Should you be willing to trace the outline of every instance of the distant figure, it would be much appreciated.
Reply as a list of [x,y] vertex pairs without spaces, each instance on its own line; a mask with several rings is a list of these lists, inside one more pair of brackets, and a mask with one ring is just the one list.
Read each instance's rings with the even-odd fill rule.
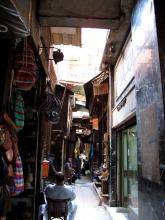
[[64,169],[65,169],[64,173],[65,177],[65,181],[71,184],[74,183],[75,183],[76,178],[77,179],[74,168],[73,169],[72,162],[72,158],[69,158],[65,165]]
[[81,179],[81,160],[78,154],[75,159],[75,173],[78,179]]
[[[75,193],[71,190],[73,189],[68,186],[64,185],[64,177],[63,173],[59,172],[57,172],[56,177],[56,184],[48,184],[46,188],[44,193],[46,198],[55,199],[70,199],[70,201],[68,203],[68,215],[67,220],[72,220],[74,219],[77,208],[77,203],[76,205],[73,201],[76,197]],[[43,220],[47,220],[48,219],[47,210],[47,204],[46,204],[39,206],[39,218],[40,220],[40,216],[43,215]]]
[[89,166],[89,161],[86,159],[83,160],[82,174],[84,176],[86,176],[86,171],[89,171],[90,167]]

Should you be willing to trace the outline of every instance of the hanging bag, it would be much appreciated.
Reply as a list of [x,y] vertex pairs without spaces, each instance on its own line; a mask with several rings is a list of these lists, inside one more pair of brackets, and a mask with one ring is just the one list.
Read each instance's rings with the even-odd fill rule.
[[61,100],[50,91],[48,90],[51,88],[47,88],[49,89],[45,92],[44,101],[40,108],[43,113],[44,111],[44,113],[46,117],[50,122],[54,124],[58,124],[60,120],[60,116],[63,105],[64,100],[65,96],[66,88],[65,89]]
[[20,89],[21,90],[29,90],[35,85],[36,79],[36,66],[34,53],[26,37],[22,42],[19,43],[17,51],[15,58],[14,69],[14,80],[16,88]]
[[58,122],[60,118],[61,104],[60,100],[56,97],[55,96],[55,95],[49,92],[46,92],[45,95],[44,101],[40,108],[41,108],[41,111],[44,112],[45,115],[47,119],[51,122],[55,124],[58,123]]

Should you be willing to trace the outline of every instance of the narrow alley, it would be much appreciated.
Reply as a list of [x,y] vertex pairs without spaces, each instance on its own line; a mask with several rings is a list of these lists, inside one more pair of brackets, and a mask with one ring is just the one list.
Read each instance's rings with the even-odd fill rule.
[[0,0],[0,220],[51,220],[54,216],[69,220],[165,220],[165,28],[164,1],[157,0],[30,0]]
[[100,199],[98,196],[98,195],[95,190],[92,182],[89,182],[89,179],[88,179],[84,181],[84,176],[82,180],[78,180],[76,184],[73,186],[72,187],[76,194],[76,199],[75,201],[78,205],[77,214],[76,212],[75,220],[98,220],[111,220],[109,214],[104,207],[100,205]]

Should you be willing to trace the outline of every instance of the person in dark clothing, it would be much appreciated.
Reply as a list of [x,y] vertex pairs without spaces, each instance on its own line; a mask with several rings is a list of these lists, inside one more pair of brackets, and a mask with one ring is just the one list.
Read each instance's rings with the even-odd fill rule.
[[78,179],[81,179],[81,160],[78,154],[75,159],[75,173]]

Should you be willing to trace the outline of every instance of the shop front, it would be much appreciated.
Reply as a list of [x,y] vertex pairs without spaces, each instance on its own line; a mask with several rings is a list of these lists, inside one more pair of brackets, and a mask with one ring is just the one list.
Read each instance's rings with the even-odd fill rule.
[[110,84],[115,86],[113,88],[111,85],[111,92],[114,97],[114,103],[111,103],[112,108],[111,121],[112,132],[110,156],[110,201],[111,205],[116,206],[123,207],[123,211],[128,212],[130,219],[138,219],[138,168],[137,164],[138,159],[137,142],[136,110],[135,85],[134,75],[133,70],[133,66],[131,61],[133,54],[131,35],[129,35],[125,44],[123,47],[121,55],[119,57],[113,72],[114,77],[110,76]]
[[117,138],[118,150],[119,158],[120,158],[118,166],[119,166],[119,170],[120,174],[118,177],[119,193],[119,200],[120,206],[125,207],[128,209],[129,215],[133,215],[138,216],[138,176],[137,155],[137,142],[136,125],[132,125],[128,127],[123,129],[121,129],[118,133]]

